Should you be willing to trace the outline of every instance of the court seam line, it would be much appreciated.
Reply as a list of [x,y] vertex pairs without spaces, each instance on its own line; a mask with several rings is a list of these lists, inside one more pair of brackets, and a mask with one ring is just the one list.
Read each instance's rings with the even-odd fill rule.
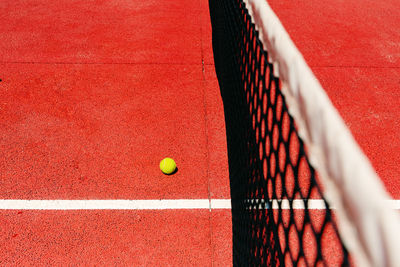
[[[186,62],[178,63],[171,63],[163,62],[165,63],[144,62],[40,62],[20,61],[22,62],[14,61],[7,61],[3,62],[0,62],[0,64],[29,64],[56,65],[199,65],[203,63],[201,62],[190,62],[184,63]],[[209,63],[205,63],[205,65],[213,65],[215,64]]]
[[[222,210],[231,209],[231,199],[154,199],[138,200],[118,199],[108,200],[104,199],[82,200],[67,200],[63,199],[47,200],[42,200],[4,199],[0,199],[0,210],[191,210],[202,209],[211,211],[214,210]],[[234,203],[248,209],[271,209],[276,210],[280,209],[285,210],[301,210],[305,209],[305,201],[301,199],[297,199],[290,201],[286,199],[280,200],[275,199],[269,202],[254,199]],[[323,199],[309,199],[307,202],[307,208],[310,210],[323,210],[327,208]],[[393,209],[400,209],[400,200],[385,200],[385,204]],[[328,207],[331,209],[335,209],[335,207]]]
[[[176,63],[163,62],[159,63],[155,62],[61,62],[57,61],[51,62],[43,62],[37,61],[39,62],[29,61],[0,61],[0,64],[32,64],[53,65],[51,64],[58,65],[178,65],[176,66],[183,65],[200,65],[202,64],[208,66],[214,66],[214,63],[205,62],[174,62]],[[370,65],[372,66],[358,65],[316,65],[308,64],[312,68],[350,68],[373,69],[399,69],[400,66],[378,66]]]
[[[213,235],[212,213],[211,200],[211,195],[210,172],[210,153],[209,138],[208,125],[209,123],[208,118],[207,94],[206,96],[207,87],[205,73],[204,57],[203,44],[203,23],[200,23],[200,46],[201,62],[202,78],[201,85],[202,89],[202,94],[204,126],[205,144],[207,153],[206,156],[206,160],[207,192],[207,196],[209,203],[209,217],[208,215],[209,221],[209,245],[211,249],[211,254],[210,261],[212,267],[214,264],[214,258]],[[203,13],[200,14],[200,20],[202,20]],[[200,1],[200,8],[202,7],[202,3]]]

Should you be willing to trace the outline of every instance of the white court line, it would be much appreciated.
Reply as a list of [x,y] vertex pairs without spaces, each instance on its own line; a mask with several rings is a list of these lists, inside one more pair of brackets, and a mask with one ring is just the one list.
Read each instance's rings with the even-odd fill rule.
[[210,209],[210,203],[208,199],[178,199],[176,200],[0,200],[0,209],[12,209],[35,210],[157,210],[180,209]]
[[[10,199],[2,199],[0,202],[0,210],[159,210],[192,209],[231,209],[231,199],[191,199],[147,200],[32,200]],[[308,202],[308,209],[317,210],[325,209],[325,204],[323,200],[311,199]],[[287,200],[272,200],[272,209],[279,209],[279,201],[281,204],[281,209],[290,209],[290,202]],[[400,200],[387,200],[385,203],[393,209],[400,209]],[[293,200],[292,205],[293,209],[305,209],[303,200]],[[258,204],[260,208],[267,205],[257,200],[248,200],[246,204],[253,207]]]

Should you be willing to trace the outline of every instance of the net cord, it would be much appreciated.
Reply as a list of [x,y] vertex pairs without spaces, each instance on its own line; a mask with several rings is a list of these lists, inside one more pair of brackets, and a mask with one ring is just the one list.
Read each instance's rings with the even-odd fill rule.
[[388,205],[386,200],[391,199],[369,161],[356,142],[337,111],[334,107],[318,81],[285,30],[278,18],[265,0],[244,0],[245,4],[260,35],[260,39],[269,54],[269,58],[282,82],[282,92],[287,102],[290,113],[296,121],[299,134],[308,148],[308,155],[311,163],[320,174],[322,183],[324,184],[327,201],[337,208],[338,225],[340,235],[358,266],[400,266],[400,215]]

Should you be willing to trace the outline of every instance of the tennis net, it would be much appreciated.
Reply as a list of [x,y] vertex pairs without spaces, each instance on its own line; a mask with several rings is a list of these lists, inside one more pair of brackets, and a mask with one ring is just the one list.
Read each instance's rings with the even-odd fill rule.
[[[214,62],[225,110],[232,206],[233,252],[233,262],[235,266],[346,266],[356,264],[362,266],[386,266],[398,264],[398,240],[390,234],[397,232],[396,227],[400,226],[397,214],[383,204],[383,200],[389,198],[369,162],[362,153],[305,62],[265,0],[209,0],[213,39]],[[372,225],[362,221],[371,219],[365,210],[368,206],[375,212]],[[350,188],[355,185],[364,192],[356,197]],[[374,248],[379,243],[385,247]],[[382,227],[386,230],[381,234]]]

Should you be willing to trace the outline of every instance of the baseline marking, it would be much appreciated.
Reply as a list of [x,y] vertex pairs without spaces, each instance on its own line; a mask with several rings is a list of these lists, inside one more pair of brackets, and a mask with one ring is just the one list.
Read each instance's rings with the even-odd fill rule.
[[[231,199],[177,199],[155,200],[125,200],[121,199],[111,200],[33,200],[11,199],[0,199],[0,209],[3,210],[159,210],[194,209],[231,209]],[[257,200],[253,201],[249,200],[244,202],[250,207],[254,207],[258,204],[260,208],[265,207],[272,207],[272,209],[279,209],[279,202],[282,209],[290,209],[290,201],[286,200],[272,200],[271,204],[265,203],[257,203]],[[307,209],[316,210],[326,209],[324,201],[317,199],[309,199]],[[299,199],[293,200],[291,205],[293,209],[305,209],[304,201]],[[400,209],[400,200],[388,200],[384,202],[392,209]],[[334,207],[329,208],[334,209]]]

